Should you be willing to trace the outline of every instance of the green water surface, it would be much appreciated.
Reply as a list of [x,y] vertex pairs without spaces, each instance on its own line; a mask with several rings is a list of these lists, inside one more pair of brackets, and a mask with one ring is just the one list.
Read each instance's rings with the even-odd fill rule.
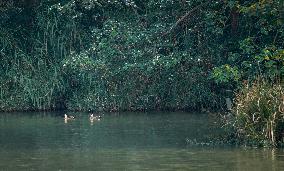
[[125,170],[129,171],[142,170],[159,170],[163,171],[182,170],[248,170],[252,171],[265,170],[284,170],[284,151],[281,149],[253,149],[232,147],[218,144],[219,135],[223,133],[218,126],[215,119],[211,115],[203,114],[177,113],[134,113],[104,114],[100,121],[90,121],[87,113],[73,113],[78,119],[65,121],[62,116],[65,113],[59,112],[57,113],[0,113],[0,170],[97,170],[116,171]]

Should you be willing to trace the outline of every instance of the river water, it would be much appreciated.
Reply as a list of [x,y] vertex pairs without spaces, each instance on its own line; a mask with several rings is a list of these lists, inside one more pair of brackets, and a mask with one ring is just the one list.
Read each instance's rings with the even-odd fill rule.
[[159,170],[163,171],[182,170],[242,170],[256,171],[263,170],[284,170],[284,153],[283,149],[260,149],[233,147],[219,143],[220,136],[224,131],[218,127],[218,123],[213,115],[184,113],[180,112],[174,113],[121,113],[103,114],[103,118],[99,121],[90,121],[87,113],[69,113],[76,116],[76,120],[63,120],[63,112],[43,113],[0,113],[0,170],[82,170],[117,171],[124,170],[128,171],[143,170]]

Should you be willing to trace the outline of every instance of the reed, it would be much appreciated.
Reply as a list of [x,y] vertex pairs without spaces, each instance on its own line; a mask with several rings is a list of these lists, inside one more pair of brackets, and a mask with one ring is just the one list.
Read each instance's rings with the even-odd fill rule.
[[80,42],[75,23],[71,21],[65,25],[54,12],[47,9],[37,12],[37,23],[38,28],[35,30],[28,30],[31,32],[29,39],[25,42],[29,44],[23,43],[22,39],[17,37],[15,33],[10,31],[5,28],[0,27],[1,70],[0,91],[1,102],[0,103],[0,110],[47,110],[59,108],[63,108],[65,102],[61,100],[65,94],[67,83],[64,79],[64,73],[62,73],[62,60],[68,58],[68,56],[75,48],[75,43]]
[[284,89],[282,85],[278,84],[269,84],[267,81],[260,80],[251,85],[247,85],[243,88],[241,92],[237,94],[235,99],[234,116],[234,122],[231,123],[235,128],[237,136],[239,140],[243,140],[245,143],[263,146],[276,146],[283,143],[284,127]]

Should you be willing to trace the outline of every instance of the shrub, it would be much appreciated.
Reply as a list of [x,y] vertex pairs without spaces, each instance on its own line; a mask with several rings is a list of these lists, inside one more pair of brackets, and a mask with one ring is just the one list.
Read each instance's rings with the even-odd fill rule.
[[233,110],[234,121],[230,124],[235,128],[235,132],[238,139],[244,141],[245,144],[264,146],[276,146],[283,142],[284,124],[284,88],[281,84],[273,85],[269,84],[264,81],[261,81],[245,87],[236,95],[235,102],[235,106]]

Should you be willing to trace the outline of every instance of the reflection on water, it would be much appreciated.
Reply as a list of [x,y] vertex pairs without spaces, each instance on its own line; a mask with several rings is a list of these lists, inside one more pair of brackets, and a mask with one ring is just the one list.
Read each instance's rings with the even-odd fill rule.
[[181,113],[159,113],[149,114],[139,113],[105,114],[101,120],[91,120],[87,113],[76,113],[77,119],[73,120],[66,120],[62,117],[64,113],[14,113],[10,114],[0,114],[0,170],[117,170],[226,170],[284,170],[284,151],[272,149],[246,149],[220,146],[202,146],[202,144],[214,144],[218,136],[222,131],[218,130],[214,119],[210,115]]

